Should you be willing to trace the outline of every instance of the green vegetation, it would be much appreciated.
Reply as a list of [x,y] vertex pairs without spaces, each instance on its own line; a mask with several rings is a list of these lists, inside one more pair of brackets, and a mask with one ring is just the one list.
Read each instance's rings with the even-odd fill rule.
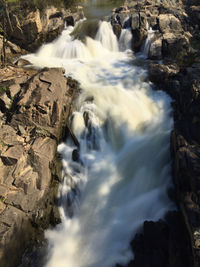
[[0,8],[6,3],[10,6],[16,6],[20,8],[27,8],[29,9],[38,8],[41,10],[47,7],[52,5],[58,7],[63,7],[68,8],[74,5],[77,1],[78,0],[35,0],[31,1],[23,0],[0,0]]
[[7,199],[3,196],[0,196],[0,200],[3,204],[6,200]]
[[2,148],[4,148],[6,145],[2,138],[0,136],[0,143]]
[[6,92],[6,94],[9,90],[10,89],[6,86],[4,86],[0,88],[0,95],[4,92]]

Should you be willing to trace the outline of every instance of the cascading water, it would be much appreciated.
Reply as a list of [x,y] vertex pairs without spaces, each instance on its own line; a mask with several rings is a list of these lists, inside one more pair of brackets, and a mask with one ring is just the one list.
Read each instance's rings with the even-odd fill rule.
[[[164,216],[165,212],[174,207],[167,195],[167,189],[170,183],[170,170],[169,137],[172,125],[170,99],[161,91],[153,91],[147,80],[147,73],[145,66],[141,67],[136,64],[137,60],[126,51],[120,52],[118,48],[118,43],[110,24],[105,22],[100,22],[98,31],[95,39],[86,37],[84,43],[78,40],[74,40],[71,34],[73,27],[68,27],[57,40],[50,44],[45,45],[35,54],[25,56],[32,64],[38,67],[64,67],[66,71],[66,76],[70,75],[80,82],[82,91],[74,106],[76,111],[72,114],[71,126],[80,143],[79,150],[70,139],[59,145],[58,150],[63,159],[63,181],[58,193],[62,203],[60,210],[62,222],[56,229],[47,231],[46,235],[49,245],[48,261],[45,267],[113,267],[117,263],[126,264],[133,256],[129,246],[131,240],[145,220],[157,220]],[[128,44],[121,35],[120,42]]]
[[146,28],[148,32],[148,34],[144,44],[142,48],[142,55],[146,58],[148,58],[148,55],[152,40],[155,34],[155,31],[152,29],[148,23],[147,21],[147,23]]

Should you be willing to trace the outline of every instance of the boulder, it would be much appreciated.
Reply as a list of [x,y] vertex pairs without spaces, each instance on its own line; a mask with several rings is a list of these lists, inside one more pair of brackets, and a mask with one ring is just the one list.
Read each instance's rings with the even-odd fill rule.
[[140,26],[140,17],[138,13],[134,13],[136,14],[132,14],[131,17],[131,28],[133,31],[139,28]]
[[183,30],[181,24],[181,23],[174,15],[170,14],[160,14],[158,18],[160,31],[163,33],[172,32],[182,32]]
[[161,39],[157,39],[153,41],[152,41],[150,46],[148,58],[151,59],[159,60],[162,59],[162,39],[160,38]]
[[40,13],[38,9],[36,11],[30,12],[23,22],[23,24],[21,26],[24,36],[26,36],[26,39],[28,43],[30,43],[34,41],[37,37],[38,34],[41,33],[43,28],[42,23],[40,17]]
[[15,63],[15,65],[19,67],[23,67],[27,65],[31,65],[31,63],[29,61],[22,58],[19,58]]
[[162,47],[163,56],[170,57],[174,59],[176,59],[180,55],[182,56],[187,55],[188,49],[189,51],[189,41],[187,37],[181,34],[167,33],[163,34]]
[[132,14],[131,19],[131,27],[133,35],[133,48],[135,51],[139,51],[144,42],[147,37],[146,19],[146,17],[144,13],[140,12],[141,13],[136,13]]
[[150,63],[149,68],[149,77],[150,81],[151,81],[156,84],[162,84],[162,83],[170,78],[175,77],[179,72],[180,71],[177,65],[173,64],[169,65],[154,63]]
[[7,96],[6,92],[2,92],[4,93],[1,93],[0,97],[0,101],[1,105],[0,103],[1,109],[4,113],[5,112],[9,109],[11,105],[11,101],[13,101]]
[[155,222],[149,221],[145,221],[143,227],[141,234],[137,234],[131,243],[132,248],[134,252],[134,259],[130,267],[156,267],[154,266],[160,267],[177,266],[186,267],[193,266],[193,261],[191,255],[192,254],[191,249],[187,248],[187,243],[189,242],[187,233],[185,231],[185,227],[183,222],[181,216],[180,212],[176,211],[168,213],[165,218],[165,221],[161,220]]
[[120,25],[118,24],[113,24],[113,31],[114,33],[117,37],[119,40],[121,33],[122,29]]

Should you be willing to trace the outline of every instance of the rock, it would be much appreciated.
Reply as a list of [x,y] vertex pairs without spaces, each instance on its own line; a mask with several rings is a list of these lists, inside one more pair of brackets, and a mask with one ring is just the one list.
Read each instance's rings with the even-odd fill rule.
[[19,67],[23,67],[27,65],[31,65],[31,63],[29,61],[22,58],[19,58],[15,63],[15,65]]
[[[21,254],[23,251],[24,244],[27,244],[28,235],[30,235],[31,231],[30,232],[31,226],[28,222],[25,226],[24,220],[24,216],[23,212],[16,208],[8,205],[0,215],[1,227],[1,248],[3,248],[7,245],[7,249],[6,253],[3,253],[5,249],[1,249],[0,256],[1,260],[4,256],[4,260],[0,262],[6,267],[15,266],[16,266],[16,258],[19,257],[17,254]],[[23,223],[26,230],[22,235],[20,230],[19,232],[20,227]],[[9,239],[10,243],[8,245],[8,241]]]
[[[7,62],[8,61],[13,57],[17,55],[15,54],[19,54],[22,53],[22,49],[20,47],[13,43],[7,40],[6,41],[5,50]],[[3,36],[0,35],[0,51],[2,54],[3,48]]]
[[14,180],[12,173],[13,171],[15,166],[11,165],[13,166],[8,166],[4,164],[1,158],[0,159],[0,165],[1,169],[0,167],[1,172],[0,183],[1,184],[8,187],[9,188],[12,184]]
[[144,13],[140,12],[141,13],[135,13],[131,15],[131,26],[133,37],[133,48],[135,51],[139,51],[144,42],[147,37],[146,21],[146,17]]
[[190,6],[190,11],[192,14],[194,22],[195,23],[198,25],[199,25],[200,19],[200,5],[196,6]]
[[155,63],[150,63],[149,68],[149,78],[152,82],[157,84],[161,84],[168,79],[172,77],[174,77],[179,73],[179,69],[177,65],[167,65]]
[[129,15],[127,14],[120,13],[120,14],[115,15],[117,14],[115,14],[113,18],[114,22],[114,23],[118,23],[122,28],[130,28],[131,26],[131,19]]
[[25,38],[24,33],[23,35],[23,30],[22,30],[20,22],[17,16],[18,15],[16,15],[12,13],[10,13],[10,16],[11,24],[13,28],[11,29],[9,24],[8,23],[7,35],[9,39],[14,39],[14,42],[18,44],[18,43],[20,40],[24,40]]
[[142,266],[147,267],[152,267],[157,266],[157,267],[180,266],[185,267],[192,266],[191,252],[186,245],[188,241],[188,237],[185,233],[184,229],[184,225],[182,221],[180,213],[176,211],[168,213],[164,221],[160,220],[157,222],[145,221],[143,227],[143,233],[136,235],[134,239],[131,244],[134,252],[134,259],[132,265],[127,265],[130,266],[138,267]]
[[26,36],[26,41],[29,43],[33,42],[37,37],[38,34],[41,33],[43,26],[42,28],[42,23],[40,17],[40,13],[38,9],[34,12],[30,12],[26,18],[21,26],[21,28],[23,32],[24,36]]
[[[187,69],[187,73],[189,77],[191,80],[195,80],[195,81],[199,80],[200,74],[200,63],[194,63],[189,67]],[[197,90],[199,90],[198,87]]]
[[0,95],[1,104],[2,102],[1,106],[2,106],[1,110],[4,112],[8,109],[10,108],[12,100],[7,96],[6,92],[2,92],[1,97]]
[[160,14],[158,18],[160,30],[162,33],[173,32],[179,32],[183,31],[180,21],[173,15],[171,14]]
[[62,11],[59,11],[49,16],[49,19],[60,18],[64,17],[63,16],[63,15]]
[[[20,83],[11,84],[10,91],[13,86],[12,94],[20,96],[16,100],[17,109],[10,113],[8,121],[1,125],[0,130],[0,233],[0,244],[1,248],[0,259],[2,266],[18,266],[22,254],[32,239],[35,242],[42,239],[41,232],[48,227],[50,223],[54,224],[59,221],[57,207],[54,202],[57,196],[58,180],[61,180],[61,168],[56,166],[58,165],[56,156],[57,144],[62,139],[66,125],[66,121],[68,117],[73,94],[72,91],[77,89],[77,83],[71,81],[72,87],[70,88],[64,75],[64,69],[45,69],[33,75],[31,79],[24,84],[24,79],[20,77],[11,80]],[[8,255],[12,250],[12,259],[9,259]],[[19,251],[16,245],[20,246]]]
[[128,12],[128,10],[126,6],[122,6],[120,7],[115,9],[114,12],[117,13],[124,13]]
[[11,99],[15,99],[13,98],[19,93],[21,88],[19,84],[14,84],[9,87],[9,88]]
[[122,28],[121,27],[119,24],[113,24],[113,31],[115,35],[116,35],[119,40],[120,37]]
[[13,165],[17,163],[18,159],[20,159],[20,158],[24,152],[24,150],[22,146],[21,145],[17,145],[13,147],[9,147],[5,152],[1,153],[1,158],[5,166],[6,165]]
[[[10,13],[11,25],[12,23],[12,30],[8,24],[7,27],[7,33],[8,39],[23,48],[29,51],[35,51],[42,43],[49,42],[53,41],[62,31],[66,22],[70,25],[74,25],[76,21],[84,17],[83,10],[77,8],[76,12],[72,14],[69,10],[63,9],[58,9],[54,7],[48,7],[44,10],[40,11],[37,9],[28,13],[24,17],[19,19],[17,15],[13,13]],[[11,45],[10,49],[14,51],[18,50],[16,46]]]
[[184,35],[171,33],[165,33],[163,36],[162,47],[163,55],[166,56],[176,59],[179,54],[181,50],[181,57],[184,56],[185,53],[186,55],[189,48],[189,42],[187,38]]
[[77,25],[72,33],[71,33],[74,37],[75,38],[80,40],[84,40],[85,36],[88,36],[92,38],[95,38],[96,35],[98,30],[99,25],[99,21],[94,19],[92,24],[91,21],[87,21],[87,20],[82,23]]
[[74,17],[72,16],[67,16],[69,17],[65,17],[64,20],[67,26],[74,26],[75,24]]
[[131,17],[131,28],[133,31],[139,28],[140,26],[140,19],[139,14],[135,13],[136,14],[132,14]]
[[14,128],[8,125],[3,125],[0,129],[0,136],[2,143],[3,141],[4,146],[10,146],[21,145],[23,142],[23,138],[21,136],[17,135],[17,133]]
[[[22,115],[29,119],[29,123],[40,126],[46,134],[50,133],[54,135],[54,136],[58,136],[58,133],[60,130],[58,126],[61,119],[62,122],[63,110],[61,107],[65,108],[68,103],[67,90],[66,80],[63,74],[63,69],[50,69],[39,74],[32,79],[29,84],[29,89],[25,91],[22,98],[19,102],[20,108],[19,112],[21,113],[19,117]],[[63,90],[57,90],[57,88],[63,88]]]
[[141,48],[147,37],[147,30],[145,29],[137,29],[133,31],[133,37],[132,42],[133,42],[132,46],[135,52],[136,50],[136,52],[140,51]]
[[76,162],[80,162],[80,154],[78,149],[74,149],[76,150],[73,150],[72,155],[72,160]]
[[149,56],[148,54],[149,59],[154,59],[158,60],[162,59],[162,40],[160,39],[156,39],[155,41],[151,42],[150,48],[149,51]]

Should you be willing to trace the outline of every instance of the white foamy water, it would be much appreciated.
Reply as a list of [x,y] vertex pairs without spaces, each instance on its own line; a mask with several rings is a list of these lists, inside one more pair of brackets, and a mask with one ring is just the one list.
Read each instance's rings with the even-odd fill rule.
[[143,57],[148,58],[149,50],[152,42],[152,38],[153,39],[155,35],[155,31],[152,29],[148,23],[147,21],[146,28],[148,32],[147,38],[146,39],[143,45],[142,50],[142,56],[145,56]]
[[[72,152],[76,148],[70,140],[59,145],[58,150],[63,158],[63,181],[59,191],[59,196],[62,201],[62,207],[60,207],[62,222],[56,229],[47,231],[46,236],[49,243],[49,253],[46,267],[113,267],[117,263],[127,263],[133,256],[129,246],[131,240],[145,220],[157,220],[163,217],[167,210],[174,208],[167,195],[167,189],[170,183],[170,166],[169,137],[172,125],[170,100],[163,92],[153,91],[147,80],[147,72],[145,67],[139,67],[134,58],[127,51],[119,52],[117,40],[109,23],[101,21],[95,40],[87,37],[84,43],[71,37],[72,27],[67,28],[57,40],[50,44],[45,45],[35,54],[29,55],[24,57],[37,67],[64,67],[67,74],[80,81],[82,91],[76,102],[75,109],[71,119],[72,128],[80,143],[80,161],[76,162],[72,160]],[[127,49],[130,39],[128,33],[122,32],[126,41],[122,35],[120,39],[121,45],[120,50]]]

